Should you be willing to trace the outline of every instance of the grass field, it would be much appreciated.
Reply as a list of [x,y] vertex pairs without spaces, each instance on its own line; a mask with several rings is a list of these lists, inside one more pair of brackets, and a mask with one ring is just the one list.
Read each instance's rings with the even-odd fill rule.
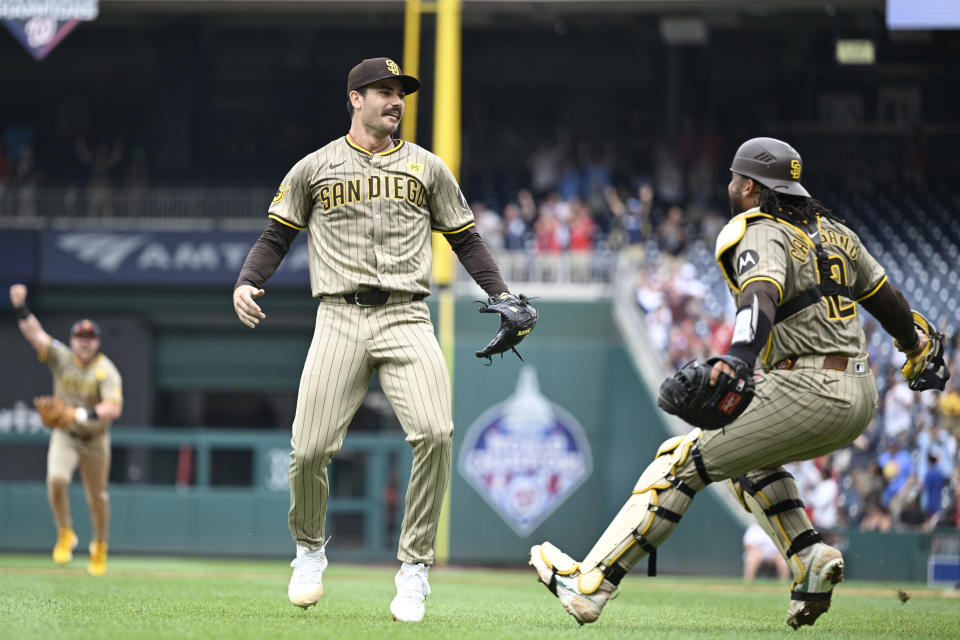
[[[85,556],[78,555],[67,568],[55,567],[47,555],[0,555],[0,638],[20,639],[155,638],[306,639],[321,638],[453,638],[457,640],[503,638],[761,638],[806,637],[878,639],[887,638],[960,638],[960,594],[907,583],[845,582],[838,587],[832,608],[816,625],[794,632],[784,624],[788,585],[762,580],[746,585],[741,580],[628,576],[621,596],[608,605],[598,623],[580,628],[550,593],[535,581],[534,571],[437,568],[430,573],[432,591],[423,624],[394,623],[388,610],[396,567],[331,565],[323,577],[326,593],[317,606],[303,612],[285,599],[289,570],[283,560],[216,560],[121,556],[111,557],[108,575],[100,579],[85,575]],[[903,604],[896,590],[903,589],[912,597]]]

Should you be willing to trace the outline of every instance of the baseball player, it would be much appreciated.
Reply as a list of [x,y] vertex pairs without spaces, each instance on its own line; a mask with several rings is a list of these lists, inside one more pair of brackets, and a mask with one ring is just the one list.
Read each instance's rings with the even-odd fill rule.
[[[716,258],[737,306],[735,331],[727,354],[681,371],[662,385],[657,404],[669,408],[671,399],[698,409],[704,420],[685,435],[665,440],[652,463],[643,471],[631,496],[581,563],[548,542],[531,547],[530,565],[580,624],[596,620],[623,577],[642,558],[649,555],[652,574],[656,550],[678,523],[696,493],[712,482],[726,480],[740,501],[770,536],[789,565],[794,577],[786,621],[792,628],[811,624],[829,608],[832,590],[844,575],[841,551],[825,544],[805,513],[795,482],[783,464],[818,457],[850,444],[867,426],[877,406],[877,388],[869,367],[857,304],[863,305],[895,339],[895,345],[908,356],[902,371],[916,389],[941,388],[949,375],[942,361],[942,337],[910,306],[855,234],[807,192],[800,181],[803,165],[800,155],[788,144],[768,137],[745,141],[733,159],[728,190],[733,217],[717,237]],[[740,415],[725,424],[715,415]],[[762,366],[763,374],[754,382],[754,364]],[[752,402],[748,388],[756,382]]]
[[34,399],[34,403],[44,422],[51,430],[47,461],[47,487],[49,500],[58,532],[58,538],[52,554],[55,562],[61,565],[69,563],[79,540],[72,527],[68,488],[75,469],[79,468],[91,516],[93,538],[89,546],[88,572],[96,577],[106,573],[110,514],[107,490],[111,453],[109,427],[120,415],[122,408],[122,386],[120,374],[112,362],[100,350],[100,328],[90,319],[79,320],[71,327],[69,347],[50,337],[26,305],[27,289],[22,283],[10,287],[10,298],[23,336],[37,352],[39,360],[47,364],[53,374],[54,395]]
[[283,180],[268,210],[269,224],[249,252],[233,293],[234,309],[242,322],[253,329],[266,316],[254,300],[264,294],[263,284],[274,273],[298,232],[307,230],[312,293],[319,301],[315,332],[303,369],[292,432],[289,527],[298,548],[287,593],[293,604],[306,608],[315,604],[323,593],[321,578],[326,565],[325,513],[328,499],[327,465],[340,449],[348,425],[364,399],[372,374],[376,372],[414,451],[397,558],[403,563],[395,579],[397,594],[389,606],[395,621],[422,621],[442,500],[450,474],[452,427],[449,375],[426,306],[432,262],[431,230],[442,232],[470,275],[492,298],[513,300],[493,258],[475,228],[473,215],[451,172],[438,157],[420,147],[393,137],[404,114],[404,96],[419,90],[419,79],[402,73],[395,61],[383,57],[363,60],[348,73],[347,90],[350,132],[298,161]]

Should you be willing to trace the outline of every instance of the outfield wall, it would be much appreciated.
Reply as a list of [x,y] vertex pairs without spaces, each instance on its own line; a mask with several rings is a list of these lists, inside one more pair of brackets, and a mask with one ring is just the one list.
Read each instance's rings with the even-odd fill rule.
[[[455,439],[450,508],[450,560],[455,563],[522,565],[530,545],[548,539],[575,556],[582,556],[629,495],[637,477],[669,434],[649,389],[642,384],[614,322],[610,301],[574,302],[538,300],[542,318],[533,337],[521,345],[522,362],[511,354],[487,367],[472,354],[489,339],[497,323],[494,317],[478,314],[473,300],[459,299],[457,305],[454,381]],[[115,447],[126,435],[141,446],[171,430],[143,430],[128,418],[141,416],[157,388],[170,384],[224,387],[265,384],[295,386],[312,325],[313,301],[292,293],[273,293],[271,321],[284,328],[251,335],[232,318],[227,296],[212,293],[112,292],[88,293],[49,289],[39,291],[31,306],[59,332],[82,309],[102,309],[111,340],[104,349],[120,351],[129,409],[115,431]],[[114,552],[288,556],[291,546],[286,527],[287,494],[281,478],[290,436],[284,428],[266,432],[215,430],[177,432],[177,442],[201,452],[204,437],[232,440],[230,446],[251,448],[253,482],[250,488],[217,487],[204,480],[192,486],[148,486],[129,483],[112,485],[113,520],[111,546]],[[571,433],[581,427],[591,454],[584,465],[586,447],[574,447],[567,453],[581,461],[571,471],[590,474],[525,531],[496,509],[496,500],[466,478],[462,462],[471,431],[515,393],[524,368],[535,377],[541,398]],[[392,560],[400,514],[384,516],[385,487],[404,487],[410,452],[399,433],[347,436],[345,451],[335,464],[364,460],[361,494],[349,490],[331,501],[331,514],[354,514],[331,528],[336,540],[330,551],[345,560]],[[42,484],[43,435],[24,435],[17,421],[0,417],[0,448],[7,452],[4,465],[32,466],[33,476],[0,483],[0,549],[48,551],[54,534]],[[741,571],[741,523],[710,491],[701,493],[659,555],[660,573],[736,575]],[[858,550],[848,558],[853,577],[924,579],[926,566],[924,538],[902,533],[893,546],[889,537],[856,534],[849,538]],[[19,365],[0,370],[0,403],[9,419],[12,406],[48,389],[47,374],[20,338],[5,327],[0,339]],[[89,535],[89,521],[78,484],[71,493],[78,532],[85,541]],[[550,483],[528,482],[519,494],[528,502],[549,502]],[[372,451],[386,451],[378,468],[371,468]],[[261,362],[258,381],[244,361]],[[538,404],[524,399],[520,407]]]

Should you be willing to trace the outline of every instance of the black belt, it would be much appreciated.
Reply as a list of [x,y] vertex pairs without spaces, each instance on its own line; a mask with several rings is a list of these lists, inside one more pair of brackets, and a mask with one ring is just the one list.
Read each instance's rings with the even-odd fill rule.
[[[345,303],[361,306],[381,306],[387,304],[391,296],[391,292],[377,289],[367,289],[341,295]],[[403,294],[401,293],[397,295],[404,298],[408,297],[413,302],[425,300],[427,294]]]
[[[836,354],[833,354],[824,356],[821,368],[834,370],[845,371],[849,360],[848,356]],[[785,369],[792,370],[797,363],[798,358],[785,358],[771,367],[771,369],[781,370]]]

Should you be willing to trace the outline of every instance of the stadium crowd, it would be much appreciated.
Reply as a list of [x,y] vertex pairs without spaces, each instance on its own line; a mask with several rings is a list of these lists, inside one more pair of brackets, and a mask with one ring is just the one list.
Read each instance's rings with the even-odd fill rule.
[[[682,134],[644,147],[649,153],[625,157],[611,144],[593,140],[542,144],[529,156],[525,173],[505,180],[501,176],[469,175],[467,188],[481,234],[493,249],[528,256],[531,261],[551,256],[591,256],[632,251],[637,257],[636,301],[645,318],[650,339],[662,358],[665,373],[692,359],[725,352],[732,334],[733,305],[712,258],[714,240],[726,221],[727,144],[716,134],[694,132],[687,126]],[[960,354],[957,325],[943,326],[950,340],[949,355],[954,376],[944,393],[911,391],[901,377],[895,352],[873,319],[865,315],[864,327],[881,398],[877,414],[867,431],[851,445],[830,456],[792,466],[815,524],[826,531],[847,526],[883,531],[908,528],[960,527],[960,470],[957,441],[960,436]],[[145,188],[154,182],[148,157],[141,147],[128,148],[122,141],[89,143],[83,136],[74,139],[68,175],[84,178],[88,186],[88,215],[109,216],[112,190]],[[28,127],[9,125],[0,134],[0,202],[15,203],[21,215],[29,215],[38,186],[46,179],[34,154],[36,133]],[[848,174],[834,177],[856,192],[869,193],[877,180],[908,189],[924,181],[923,145],[911,136],[899,167],[890,152],[881,155],[870,171],[862,171],[862,163],[844,161]],[[224,145],[224,158],[250,158],[239,149]],[[944,198],[952,209],[960,208],[960,196],[951,192]],[[820,198],[831,205],[829,192]]]

